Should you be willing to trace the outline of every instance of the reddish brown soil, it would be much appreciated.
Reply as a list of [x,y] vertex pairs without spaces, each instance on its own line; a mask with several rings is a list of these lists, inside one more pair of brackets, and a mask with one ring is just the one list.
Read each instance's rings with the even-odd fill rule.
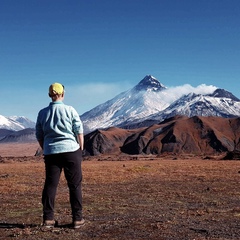
[[56,203],[56,218],[61,226],[49,231],[43,231],[40,225],[42,220],[41,192],[44,180],[44,164],[42,158],[30,156],[36,152],[28,145],[9,144],[4,146],[0,144],[0,200],[1,204],[0,213],[0,239],[29,239],[34,240],[41,239],[131,239],[182,240],[195,239],[199,240],[206,239],[240,239],[240,189],[239,185],[240,179],[240,161],[203,160],[199,157],[189,156],[182,157],[162,156],[108,156],[85,158],[83,165],[84,178],[83,182],[84,214],[87,223],[79,230],[72,230],[68,225],[71,221],[70,208],[68,198],[68,189],[63,175],[59,185]]

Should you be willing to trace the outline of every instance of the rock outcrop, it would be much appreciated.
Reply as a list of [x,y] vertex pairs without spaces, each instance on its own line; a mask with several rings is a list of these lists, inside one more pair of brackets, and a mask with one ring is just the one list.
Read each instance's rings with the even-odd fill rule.
[[110,128],[106,130],[97,130],[85,136],[85,140],[86,154],[90,155],[107,154],[117,154],[121,153],[132,154],[151,154],[174,153],[181,153],[202,154],[213,154],[227,152],[240,151],[240,118],[202,117],[197,116],[188,118],[184,116],[175,116],[160,123],[147,127],[132,129]]

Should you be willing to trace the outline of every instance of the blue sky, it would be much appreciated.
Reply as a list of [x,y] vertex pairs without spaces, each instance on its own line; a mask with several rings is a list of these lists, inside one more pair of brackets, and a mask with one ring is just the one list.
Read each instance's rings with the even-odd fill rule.
[[35,121],[39,110],[47,105],[50,100],[47,95],[48,87],[52,82],[59,82],[65,85],[66,89],[65,103],[74,106],[80,115],[96,106],[133,87],[148,74],[152,75],[167,87],[174,87],[186,84],[196,87],[202,84],[211,85],[230,91],[239,98],[240,76],[240,0],[73,0],[69,1],[55,0],[0,0],[0,66],[1,100],[0,115],[9,116],[15,115],[26,116]]

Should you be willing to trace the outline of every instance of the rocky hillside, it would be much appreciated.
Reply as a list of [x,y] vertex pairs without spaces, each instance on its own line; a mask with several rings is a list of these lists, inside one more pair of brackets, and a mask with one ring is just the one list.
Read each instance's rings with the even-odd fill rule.
[[1,139],[0,138],[0,143],[14,143],[12,142],[19,143],[36,142],[35,131],[35,129],[29,128],[18,131],[15,131],[9,132],[6,136]]
[[90,155],[105,154],[117,154],[121,153],[132,154],[143,154],[181,153],[202,154],[214,154],[223,152],[240,151],[240,117],[231,119],[219,117],[197,117],[175,116],[175,117],[167,119],[161,123],[152,125],[149,127],[145,127],[133,129],[110,128],[106,130],[97,130],[86,135],[85,138],[86,153]]

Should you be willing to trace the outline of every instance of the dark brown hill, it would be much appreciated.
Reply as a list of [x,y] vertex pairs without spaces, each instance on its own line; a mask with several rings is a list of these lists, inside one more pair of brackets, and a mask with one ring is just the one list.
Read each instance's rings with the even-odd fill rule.
[[97,130],[85,136],[85,143],[87,154],[93,155],[104,154],[116,154],[120,153],[135,154],[140,154],[144,153],[149,154],[174,153],[179,154],[213,154],[225,152],[240,151],[240,118],[204,117],[199,117],[195,116],[190,118],[182,116],[177,116],[166,120],[158,124],[155,124],[149,127],[145,127],[141,128],[128,130],[119,128],[110,128],[106,130]]
[[21,143],[36,142],[35,131],[36,130],[31,128],[27,128],[19,131],[12,131],[7,134],[6,135],[4,138],[0,139],[0,143]]

